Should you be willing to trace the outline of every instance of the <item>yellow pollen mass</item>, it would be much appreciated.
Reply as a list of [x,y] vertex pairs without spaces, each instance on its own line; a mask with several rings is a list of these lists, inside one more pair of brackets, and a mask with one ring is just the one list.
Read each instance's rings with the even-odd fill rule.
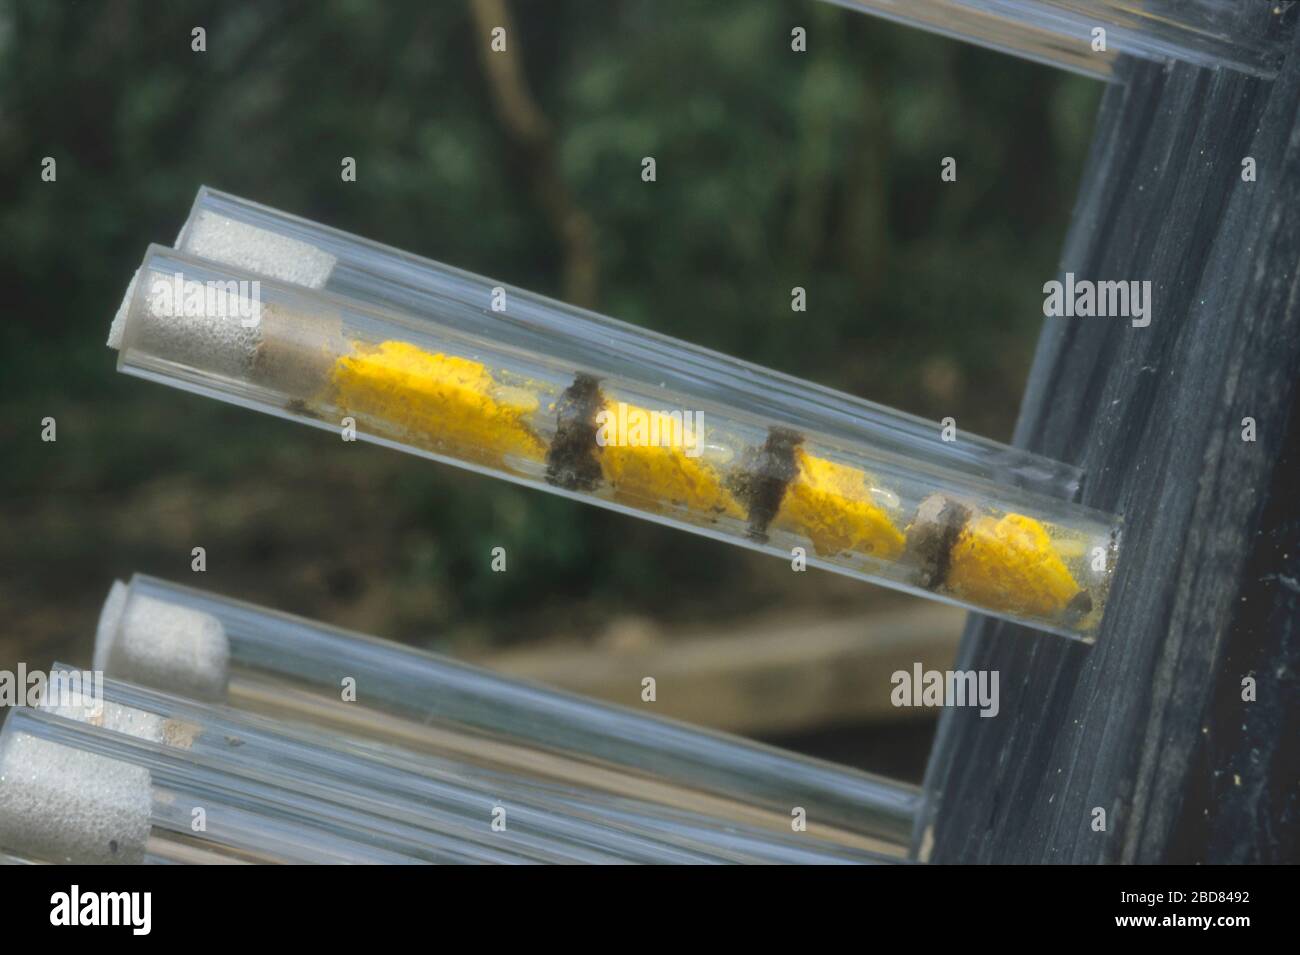
[[815,456],[800,448],[794,451],[797,473],[785,491],[775,522],[779,526],[807,536],[819,556],[832,556],[848,551],[863,553],[884,559],[894,559],[902,553],[906,541],[885,510],[876,504],[866,474],[858,469]]
[[1050,617],[1061,613],[1081,589],[1059,556],[1048,533],[1040,522],[1021,514],[1008,514],[999,520],[987,516],[978,518],[964,528],[952,550],[947,585],[953,592],[970,601],[995,610]]
[[607,400],[603,408],[611,422],[634,421],[645,435],[658,435],[659,444],[638,443],[636,434],[616,435],[601,448],[600,460],[603,473],[613,490],[615,499],[646,510],[659,511],[665,505],[675,505],[696,513],[727,516],[740,520],[745,519],[745,511],[724,485],[718,472],[695,452],[702,437],[678,419],[658,412]]
[[411,440],[428,449],[476,463],[504,467],[506,455],[542,461],[546,448],[523,421],[538,409],[539,399],[525,390],[500,386],[482,363],[456,356],[428,352],[410,343],[390,340],[373,347],[359,345],[354,353],[338,357],[332,371],[333,399],[342,412],[355,416],[383,435]]

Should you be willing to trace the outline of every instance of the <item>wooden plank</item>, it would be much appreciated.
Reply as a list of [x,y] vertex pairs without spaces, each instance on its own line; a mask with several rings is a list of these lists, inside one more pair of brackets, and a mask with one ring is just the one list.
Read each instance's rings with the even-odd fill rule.
[[[890,705],[890,674],[921,663],[925,669],[949,669],[956,655],[964,614],[946,605],[919,605],[913,608],[833,619],[743,626],[724,636],[715,633],[657,639],[626,648],[554,647],[501,651],[479,662],[497,672],[701,725],[752,736],[784,735],[836,725],[916,719],[919,712]],[[653,705],[640,699],[642,677],[655,677],[657,698]]]
[[[1126,526],[1117,576],[1098,643],[1090,648],[974,616],[963,638],[960,666],[1001,671],[1001,715],[982,720],[974,710],[945,710],[927,774],[927,807],[915,841],[919,857],[946,862],[1143,862],[1269,858],[1295,849],[1294,757],[1297,659],[1297,561],[1300,557],[1300,516],[1296,506],[1297,366],[1300,359],[1300,123],[1300,58],[1294,49],[1273,83],[1224,72],[1128,63],[1128,83],[1108,89],[1061,268],[1087,279],[1152,280],[1155,298],[1151,326],[1139,329],[1120,319],[1048,319],[1043,330],[1017,432],[1016,443],[1086,467],[1085,502],[1124,513]],[[1255,29],[1291,30],[1296,17],[1264,4],[1241,7]],[[1230,806],[1214,773],[1245,748],[1263,755],[1234,763],[1243,780]],[[1253,667],[1262,703],[1242,702],[1240,680]],[[1242,181],[1242,158],[1256,159],[1257,182]],[[1242,441],[1242,418],[1257,420],[1257,441]],[[1093,831],[1095,807],[1106,810],[1106,831]],[[1246,727],[1235,740],[1224,734],[1228,725]]]

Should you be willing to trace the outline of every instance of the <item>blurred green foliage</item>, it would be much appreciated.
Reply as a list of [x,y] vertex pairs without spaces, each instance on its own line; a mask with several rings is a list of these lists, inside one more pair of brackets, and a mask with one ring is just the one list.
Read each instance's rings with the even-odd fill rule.
[[[612,613],[639,613],[670,623],[726,620],[740,611],[874,599],[876,590],[817,574],[793,575],[776,560],[336,438],[115,374],[105,330],[147,242],[172,242],[199,184],[204,183],[528,288],[559,296],[567,249],[537,198],[535,158],[502,128],[481,64],[482,35],[464,2],[163,3],[0,0],[0,272],[8,308],[0,333],[4,511],[2,596],[16,628],[10,639],[81,648],[109,579],[137,570],[188,580],[190,546],[208,548],[207,587],[425,643],[596,631]],[[552,133],[556,166],[575,203],[592,221],[599,310],[730,353],[1000,438],[1008,436],[1039,324],[1042,282],[1053,272],[1101,87],[1088,81],[806,0],[662,0],[515,2],[510,48]],[[502,544],[511,556],[507,575],[489,573],[487,553]],[[957,157],[959,181],[939,183],[941,157]],[[791,27],[808,28],[808,53],[790,52]],[[808,289],[808,313],[791,314],[790,288]],[[39,442],[40,419],[57,418],[58,443]],[[340,157],[357,158],[358,182],[340,181]],[[656,157],[658,182],[641,182],[641,157]],[[43,156],[57,159],[57,183],[40,181]],[[207,53],[191,52],[192,27],[206,27]]]

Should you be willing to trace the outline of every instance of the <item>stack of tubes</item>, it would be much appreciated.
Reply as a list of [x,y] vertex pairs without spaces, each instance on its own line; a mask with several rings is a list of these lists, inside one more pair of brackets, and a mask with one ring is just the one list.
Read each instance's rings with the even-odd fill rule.
[[5,863],[498,863],[699,864],[752,863],[873,864],[905,860],[920,795],[915,788],[760,745],[507,679],[433,655],[155,579],[137,576],[128,584],[114,584],[102,610],[92,671],[56,663],[37,706],[10,711],[0,733],[0,855]]
[[1100,625],[1120,545],[1120,519],[1077,503],[1082,477],[1076,468],[944,427],[204,188],[173,249],[151,245],[108,335],[123,372],[369,441],[777,555],[795,565],[819,567],[1091,642]]
[[[151,245],[108,335],[123,372],[412,453],[1091,643],[1100,627],[1120,548],[1120,518],[1082,506],[1079,469],[970,435],[952,441],[941,426],[232,197],[202,188],[174,249]],[[737,739],[495,676],[445,659],[139,575],[109,592],[98,629],[93,672],[58,667],[40,706],[11,712],[0,735],[0,856],[7,862],[694,863],[762,862],[873,863],[907,858],[920,796],[914,788]]]

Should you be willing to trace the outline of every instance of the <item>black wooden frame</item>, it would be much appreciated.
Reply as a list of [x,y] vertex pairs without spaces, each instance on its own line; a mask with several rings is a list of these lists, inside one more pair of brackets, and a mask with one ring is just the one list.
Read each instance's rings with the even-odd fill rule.
[[[1022,408],[1015,444],[1085,467],[1084,502],[1125,515],[1123,545],[1101,633],[1091,648],[972,614],[962,641],[958,667],[1000,671],[1001,715],[989,720],[967,707],[944,711],[926,777],[926,807],[915,836],[916,857],[933,862],[1268,862],[1296,860],[1300,779],[1300,387],[1300,51],[1294,45],[1275,81],[1181,65],[1123,62],[1124,83],[1107,88],[1060,270],[1083,278],[1153,281],[1152,324],[1141,329],[1120,318],[1047,318]],[[1247,1],[1241,8],[1242,29],[1292,31],[1300,10]],[[1256,680],[1256,701],[1243,701],[1243,678]],[[1246,157],[1255,159],[1256,181],[1242,179]],[[1256,441],[1242,440],[1246,417],[1255,420]]]

